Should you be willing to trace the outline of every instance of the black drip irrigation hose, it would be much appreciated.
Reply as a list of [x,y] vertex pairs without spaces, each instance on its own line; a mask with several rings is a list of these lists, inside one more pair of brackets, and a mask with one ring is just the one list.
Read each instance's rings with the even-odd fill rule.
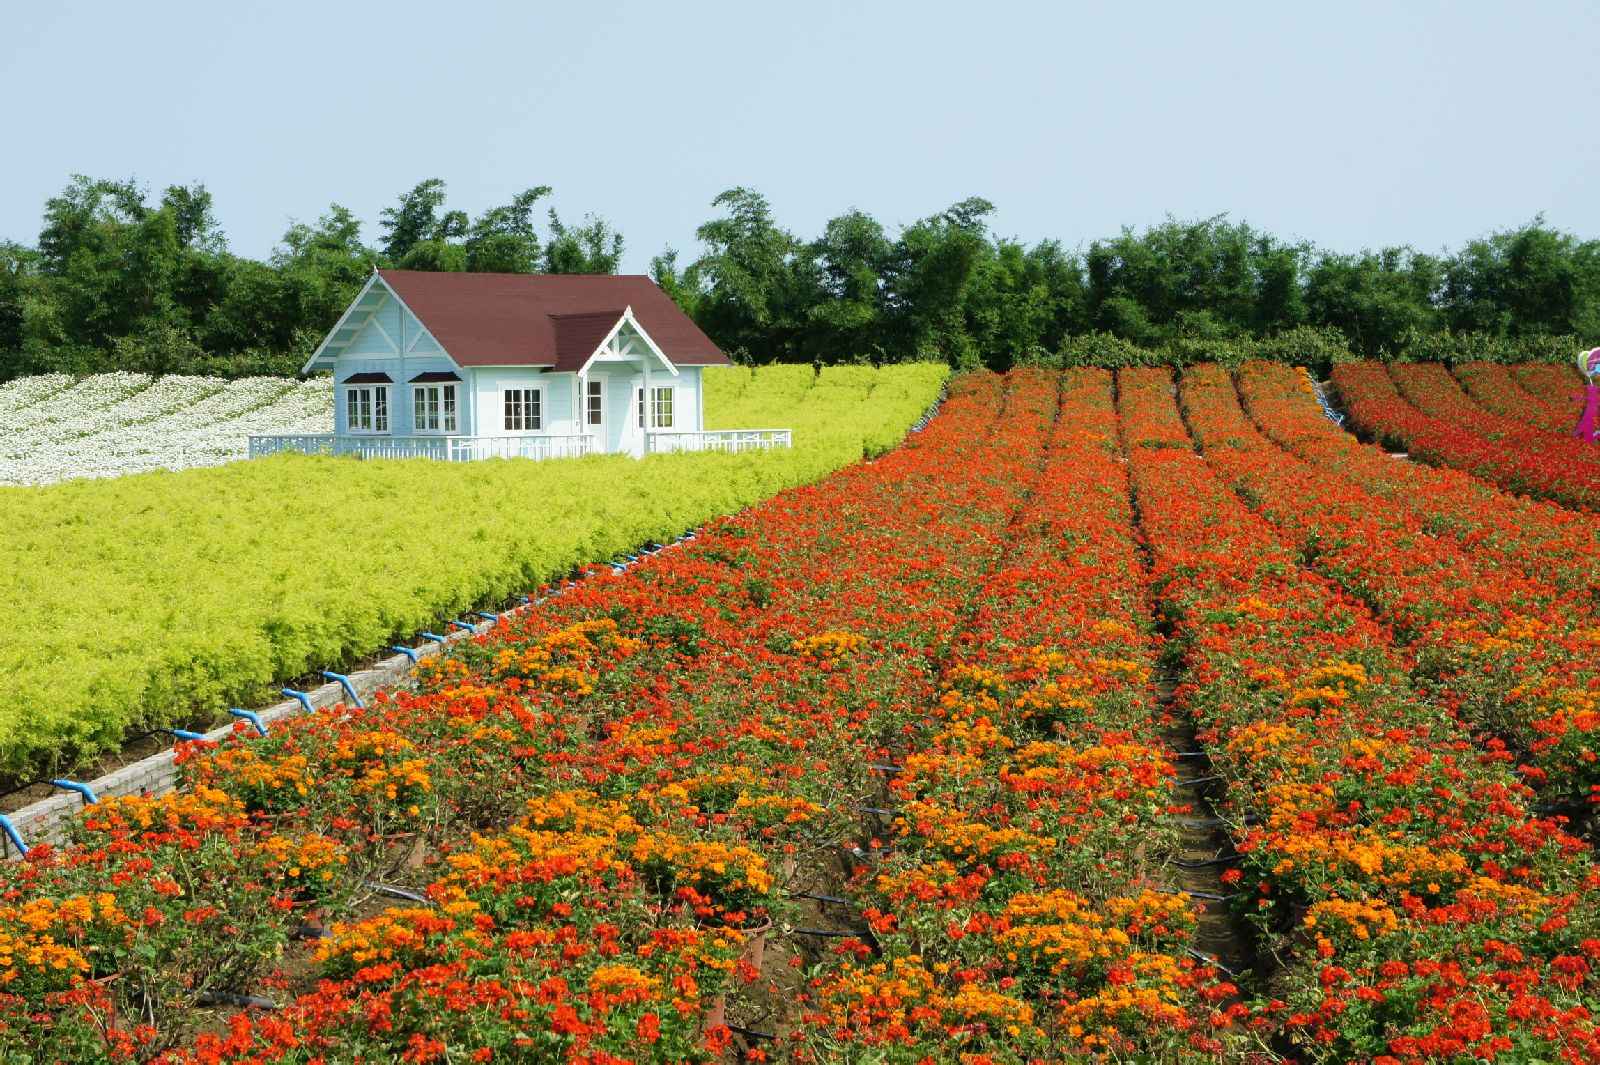
[[195,1005],[203,1007],[212,1006],[228,1006],[251,1009],[274,1010],[279,1008],[276,1002],[270,999],[258,996],[219,991],[208,991],[200,994],[195,1000]]
[[1217,969],[1226,974],[1236,982],[1242,979],[1240,974],[1223,963],[1217,958],[1191,947],[1184,947],[1185,953],[1193,958]]
[[1575,815],[1595,812],[1596,808],[1593,801],[1586,797],[1573,797],[1571,798],[1558,798],[1532,807],[1532,812],[1539,816],[1566,815]]
[[854,901],[843,897],[806,892],[789,892],[786,896],[792,899],[806,899],[826,903],[844,906],[853,907],[857,905]]
[[397,886],[376,882],[367,882],[366,886],[378,894],[435,907],[435,901],[422,894]]
[[1175,888],[1155,888],[1156,892],[1172,895],[1183,895],[1193,898],[1209,901],[1226,902],[1240,897],[1240,893],[1219,893],[1193,889]]
[[762,1032],[736,1025],[727,1025],[730,1031],[748,1040],[771,1042],[776,1040],[778,1036],[774,1033]]
[[1243,855],[1235,854],[1208,859],[1198,860],[1194,859],[1174,858],[1170,860],[1173,866],[1184,869],[1199,869],[1231,864],[1242,859]]

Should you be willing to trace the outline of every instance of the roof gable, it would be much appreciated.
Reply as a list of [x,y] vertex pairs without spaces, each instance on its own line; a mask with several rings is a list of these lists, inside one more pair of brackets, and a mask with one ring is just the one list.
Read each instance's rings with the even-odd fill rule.
[[532,365],[561,369],[576,361],[582,363],[605,341],[627,309],[668,360],[678,365],[723,365],[730,361],[651,279],[643,275],[543,275],[433,272],[386,270],[377,274],[459,366]]
[[302,368],[302,374],[318,369],[332,369],[339,358],[346,356],[380,359],[416,355],[440,355],[443,350],[431,333],[378,274],[374,273]]

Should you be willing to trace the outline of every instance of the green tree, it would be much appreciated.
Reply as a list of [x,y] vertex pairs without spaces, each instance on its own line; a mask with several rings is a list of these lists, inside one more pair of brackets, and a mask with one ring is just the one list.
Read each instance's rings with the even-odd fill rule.
[[445,201],[446,187],[443,179],[431,178],[418,183],[413,189],[401,196],[397,205],[382,210],[379,225],[384,235],[380,246],[384,254],[392,262],[399,263],[417,244],[441,238],[438,211]]
[[697,264],[692,263],[680,269],[678,265],[679,252],[669,246],[650,260],[649,274],[658,286],[691,318],[699,319],[699,306],[703,293],[703,287]]
[[532,211],[536,202],[552,193],[551,186],[543,185],[522,191],[507,205],[488,209],[470,226],[465,239],[465,269],[480,272],[531,273],[537,271],[541,260],[541,244],[532,222]]
[[896,243],[885,277],[886,297],[885,329],[891,344],[905,358],[940,358],[961,369],[977,366],[981,352],[966,328],[965,303],[971,281],[989,247],[986,218],[995,210],[990,202],[974,196],[904,229]]
[[725,349],[745,351],[759,358],[794,360],[803,357],[796,343],[798,332],[797,309],[801,314],[810,303],[797,298],[795,257],[802,246],[792,234],[776,225],[767,198],[752,190],[740,187],[721,192],[711,203],[727,213],[700,226],[696,234],[706,246],[706,253],[695,263],[697,275],[707,287],[697,306],[697,319]]
[[1506,337],[1546,334],[1576,334],[1590,337],[1600,331],[1600,241],[1583,241],[1548,227],[1540,215],[1527,225],[1469,242],[1445,263],[1442,303],[1449,328]]
[[1440,260],[1407,247],[1395,247],[1352,255],[1324,253],[1312,264],[1307,276],[1305,302],[1310,322],[1339,329],[1349,340],[1352,350],[1370,357],[1400,349],[1404,335],[1436,331],[1442,323],[1435,300],[1444,279]]
[[883,357],[886,338],[882,331],[885,302],[884,277],[891,264],[895,249],[880,223],[865,213],[854,209],[827,222],[822,236],[809,247],[809,255],[818,272],[815,298],[806,309],[807,337],[804,349],[814,360],[826,361],[865,356]]
[[624,237],[604,219],[591,214],[585,216],[583,224],[574,228],[567,227],[553,208],[549,212],[551,238],[545,252],[545,271],[558,274],[615,274],[619,268],[624,248]]

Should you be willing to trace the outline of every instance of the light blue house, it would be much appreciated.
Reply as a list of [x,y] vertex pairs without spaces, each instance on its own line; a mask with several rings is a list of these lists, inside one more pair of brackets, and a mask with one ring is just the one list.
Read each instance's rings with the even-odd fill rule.
[[705,431],[701,371],[730,361],[650,278],[643,276],[483,274],[377,270],[303,368],[303,372],[332,371],[336,430],[331,434],[250,438],[251,457],[287,450],[380,457],[486,458],[505,457],[547,458],[599,453],[643,454],[679,450],[733,450],[790,445],[789,430]]

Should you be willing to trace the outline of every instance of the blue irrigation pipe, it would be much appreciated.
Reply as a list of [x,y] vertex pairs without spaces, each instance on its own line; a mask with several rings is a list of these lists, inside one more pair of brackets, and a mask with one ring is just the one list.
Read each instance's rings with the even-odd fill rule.
[[256,712],[239,708],[230,708],[229,713],[234,716],[250,722],[254,727],[259,735],[265,737],[268,733],[268,729]]
[[61,789],[75,792],[81,795],[86,805],[91,805],[97,803],[98,799],[92,788],[88,784],[63,778],[57,778],[50,781],[53,786]]
[[497,623],[501,616],[497,613],[485,611],[475,611],[472,615],[489,621],[492,623]]
[[447,637],[428,631],[420,632],[421,637],[440,644],[447,643]]
[[204,734],[185,729],[177,728],[160,729],[181,741],[188,741],[201,740],[205,739]]
[[307,713],[311,712],[315,709],[310,701],[308,693],[294,689],[288,688],[283,688],[280,693],[292,699],[299,701]]
[[473,624],[459,619],[453,619],[447,624],[463,631],[471,633],[475,633],[476,629]]
[[338,682],[357,707],[364,708],[364,703],[351,682],[350,678],[346,675],[324,670],[321,675],[327,678]]
[[517,597],[523,606],[531,606],[533,602],[532,597],[524,594]]
[[18,851],[20,855],[25,857],[29,850],[15,826],[7,816],[0,814],[0,829]]
[[390,649],[408,657],[413,664],[418,663],[419,657],[416,650],[402,645],[392,645]]

